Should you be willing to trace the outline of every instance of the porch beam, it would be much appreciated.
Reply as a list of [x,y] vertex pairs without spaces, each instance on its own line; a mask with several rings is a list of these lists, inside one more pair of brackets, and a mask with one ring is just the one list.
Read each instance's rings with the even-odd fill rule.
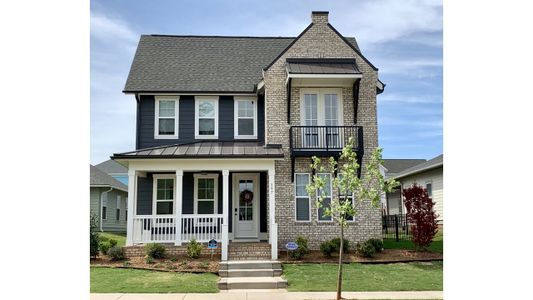
[[229,232],[228,216],[229,212],[229,197],[228,193],[229,189],[229,170],[225,169],[226,170],[222,170],[223,180],[222,195],[223,193],[223,213],[222,236],[222,261],[228,261],[228,254]]
[[135,192],[137,184],[136,170],[131,168],[128,171],[128,197],[127,210],[128,208],[127,215],[127,229],[126,246],[133,246],[133,229],[135,210],[134,212],[135,206]]
[[176,203],[175,212],[176,216],[175,223],[176,221],[175,234],[175,246],[182,246],[182,235],[181,237],[182,229],[181,227],[182,223],[182,219],[183,185],[183,170],[176,170],[176,193],[175,191],[176,199]]
[[271,260],[277,260],[278,256],[278,248],[277,244],[278,238],[278,233],[276,220],[275,191],[275,171],[273,168],[268,170],[269,194],[269,222],[270,226],[269,231],[269,239],[271,246]]

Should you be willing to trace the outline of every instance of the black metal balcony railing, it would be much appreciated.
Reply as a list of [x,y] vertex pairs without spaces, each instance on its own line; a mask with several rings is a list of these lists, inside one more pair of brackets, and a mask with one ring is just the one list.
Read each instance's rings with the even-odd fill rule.
[[290,145],[293,155],[304,155],[308,152],[334,152],[341,151],[344,146],[348,143],[350,138],[353,138],[354,142],[354,149],[359,150],[363,149],[363,134],[361,126],[291,126],[290,131]]

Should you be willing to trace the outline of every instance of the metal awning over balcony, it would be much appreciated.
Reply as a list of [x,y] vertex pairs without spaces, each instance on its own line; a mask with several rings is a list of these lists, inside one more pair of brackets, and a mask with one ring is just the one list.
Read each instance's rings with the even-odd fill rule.
[[295,157],[310,157],[314,156],[323,157],[339,157],[343,149],[349,142],[351,137],[354,142],[353,148],[357,155],[360,164],[363,153],[363,130],[362,126],[290,126],[290,133],[291,165],[292,170],[292,174],[294,174]]

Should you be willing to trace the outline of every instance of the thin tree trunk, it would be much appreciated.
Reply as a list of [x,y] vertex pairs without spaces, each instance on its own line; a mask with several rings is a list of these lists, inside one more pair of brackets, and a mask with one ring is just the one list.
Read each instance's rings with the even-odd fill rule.
[[343,227],[341,224],[341,234],[340,241],[339,260],[338,278],[337,287],[337,294],[336,298],[337,300],[341,300],[342,298],[341,294],[342,288],[342,262],[343,250],[343,246],[344,234]]

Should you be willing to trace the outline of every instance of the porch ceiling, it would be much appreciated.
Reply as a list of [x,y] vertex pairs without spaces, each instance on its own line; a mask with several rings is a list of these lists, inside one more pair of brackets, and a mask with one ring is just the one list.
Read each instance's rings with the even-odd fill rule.
[[277,146],[262,145],[257,142],[242,142],[229,141],[225,142],[199,142],[183,144],[179,144],[156,147],[121,153],[117,153],[112,156],[112,159],[144,159],[148,158],[159,159],[166,158],[170,159],[189,158],[283,158],[283,152],[281,148]]

